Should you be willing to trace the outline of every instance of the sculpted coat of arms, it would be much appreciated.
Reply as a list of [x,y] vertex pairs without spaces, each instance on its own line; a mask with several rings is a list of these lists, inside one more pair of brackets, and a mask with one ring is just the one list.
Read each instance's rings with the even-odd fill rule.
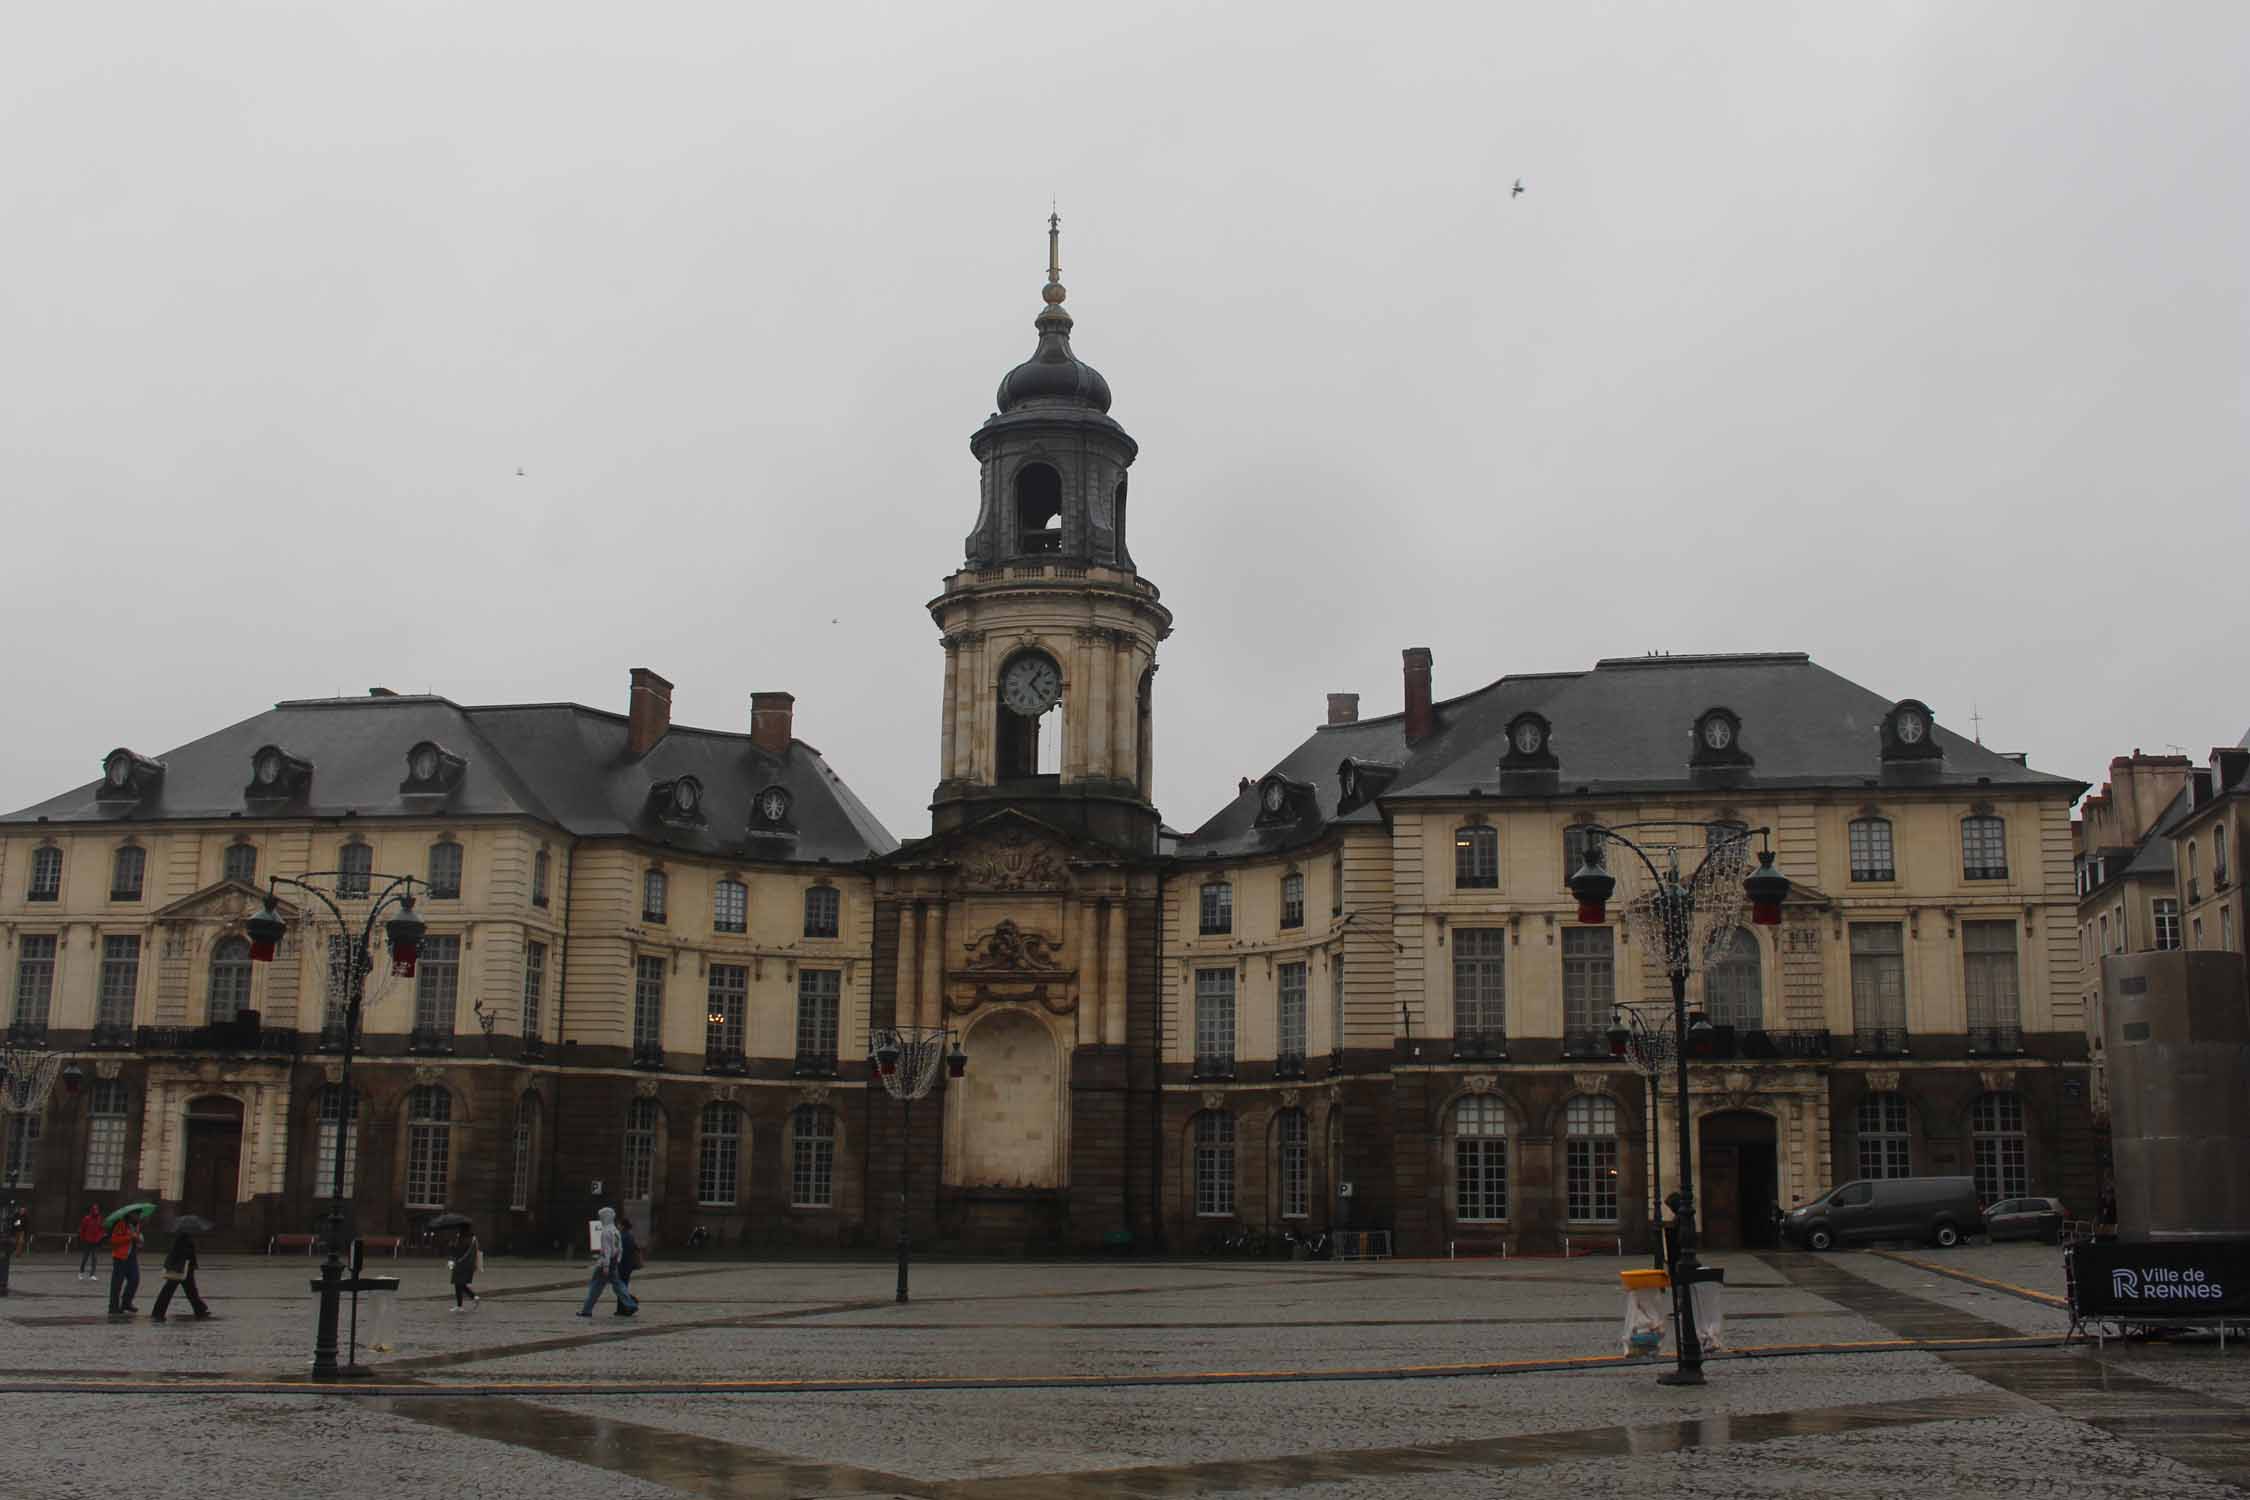
[[963,851],[960,862],[960,880],[965,889],[1006,892],[1060,890],[1068,887],[1068,873],[1058,851],[1027,830],[1001,831]]

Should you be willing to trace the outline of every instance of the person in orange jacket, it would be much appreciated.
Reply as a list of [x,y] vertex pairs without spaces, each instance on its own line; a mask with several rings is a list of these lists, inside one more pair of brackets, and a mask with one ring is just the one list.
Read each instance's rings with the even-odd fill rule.
[[97,1280],[99,1252],[107,1236],[102,1221],[101,1204],[91,1204],[78,1227],[78,1236],[81,1247],[81,1258],[78,1270],[78,1279],[84,1281]]
[[137,1217],[128,1216],[120,1219],[111,1229],[109,1239],[112,1262],[111,1290],[109,1312],[113,1315],[133,1315],[136,1311],[133,1302],[140,1280],[137,1251],[142,1234]]

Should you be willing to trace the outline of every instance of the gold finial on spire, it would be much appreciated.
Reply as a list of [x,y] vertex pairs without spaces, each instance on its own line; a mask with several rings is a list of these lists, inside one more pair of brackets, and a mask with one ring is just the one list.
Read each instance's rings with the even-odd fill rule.
[[1051,205],[1049,224],[1049,262],[1044,300],[1051,306],[1058,306],[1063,300],[1064,291],[1060,279],[1059,254],[1059,212]]

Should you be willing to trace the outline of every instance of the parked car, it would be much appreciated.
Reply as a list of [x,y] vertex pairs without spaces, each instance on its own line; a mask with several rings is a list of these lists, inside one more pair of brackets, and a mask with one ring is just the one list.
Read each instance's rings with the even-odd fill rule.
[[1996,1202],[1986,1209],[1983,1218],[1985,1232],[1991,1240],[2037,1239],[2050,1244],[2060,1243],[2067,1213],[2061,1200],[2050,1197],[2027,1197]]
[[1948,1249],[1984,1226],[1972,1177],[1863,1179],[1844,1183],[1817,1199],[1786,1214],[1780,1228],[1785,1239],[1814,1251],[1824,1251],[1839,1245],[1902,1240],[1926,1242]]

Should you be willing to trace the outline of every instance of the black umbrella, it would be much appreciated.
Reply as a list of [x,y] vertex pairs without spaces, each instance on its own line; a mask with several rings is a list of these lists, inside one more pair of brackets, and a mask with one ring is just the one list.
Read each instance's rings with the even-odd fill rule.
[[434,1231],[468,1227],[471,1223],[469,1216],[456,1212],[446,1212],[437,1215],[427,1221],[425,1228]]
[[180,1215],[170,1226],[173,1233],[201,1234],[214,1232],[216,1227],[212,1221],[197,1215]]

